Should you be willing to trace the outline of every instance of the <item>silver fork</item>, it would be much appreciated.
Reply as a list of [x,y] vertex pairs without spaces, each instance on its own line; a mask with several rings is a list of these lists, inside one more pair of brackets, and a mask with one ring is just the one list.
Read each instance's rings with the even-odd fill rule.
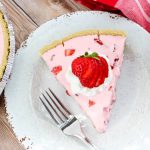
[[70,112],[62,103],[59,99],[50,88],[47,91],[46,90],[44,95],[43,92],[39,98],[47,111],[48,112],[50,116],[56,124],[62,131],[63,133],[67,135],[76,137],[80,139],[83,142],[88,145],[91,149],[96,150],[98,150],[96,146],[93,144],[91,142],[83,133],[82,130],[79,120],[73,115]]

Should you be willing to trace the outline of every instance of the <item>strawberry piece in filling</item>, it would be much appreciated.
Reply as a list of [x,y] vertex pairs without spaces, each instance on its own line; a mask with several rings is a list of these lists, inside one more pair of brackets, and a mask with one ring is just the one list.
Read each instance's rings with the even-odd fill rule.
[[57,75],[61,70],[62,72],[62,66],[61,65],[59,66],[52,67],[54,68],[50,71],[55,75]]
[[65,52],[65,56],[70,56],[74,54],[75,53],[75,49],[66,49]]

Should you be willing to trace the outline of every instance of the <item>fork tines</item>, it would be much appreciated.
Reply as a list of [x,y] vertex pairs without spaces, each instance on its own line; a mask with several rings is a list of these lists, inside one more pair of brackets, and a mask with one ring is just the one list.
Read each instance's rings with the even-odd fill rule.
[[45,91],[45,94],[42,93],[42,94],[39,98],[45,107],[51,117],[57,125],[61,125],[63,123],[67,120],[69,119],[69,117],[71,114],[61,102],[59,99],[49,87],[48,91]]

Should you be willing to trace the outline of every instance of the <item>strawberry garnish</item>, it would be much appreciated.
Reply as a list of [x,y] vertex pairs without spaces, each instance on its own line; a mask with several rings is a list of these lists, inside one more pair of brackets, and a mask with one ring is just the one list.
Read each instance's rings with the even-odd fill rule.
[[99,76],[99,78],[98,78],[96,83],[95,86],[96,87],[97,87],[102,84],[104,83],[105,79],[105,77],[103,76]]
[[108,75],[108,66],[107,62],[104,58],[99,56],[99,59],[101,63],[101,70],[98,71],[100,71],[100,75],[97,81],[95,86],[97,87],[102,84],[104,83],[106,77],[107,79]]
[[89,100],[89,107],[93,106],[94,104],[95,106],[95,102],[91,100]]
[[[99,71],[101,68],[100,69],[100,64],[98,60],[93,58],[90,59],[93,59],[89,61],[92,61],[88,64],[90,64],[89,67],[90,72],[91,70],[90,79],[89,78],[90,82],[88,86],[86,86],[91,88],[95,87],[96,82],[98,77],[99,77]],[[86,78],[88,78],[87,76]]]
[[107,79],[108,76],[108,65],[106,60],[102,57],[100,57],[100,61],[101,61],[103,67],[104,75]]
[[65,56],[70,56],[74,54],[75,53],[75,49],[66,49],[65,52]]
[[93,86],[90,86],[91,79],[89,78],[81,78],[80,81],[82,85],[82,86],[90,88],[93,88]]
[[59,66],[52,67],[54,68],[50,71],[55,75],[57,75],[61,70],[62,72],[62,66],[61,65]]
[[99,75],[98,71],[96,69],[95,73],[92,78],[90,82],[89,87],[93,88],[94,87],[95,87],[97,80],[97,79]]
[[88,61],[84,58],[78,57],[80,58],[76,58],[72,63],[72,71],[76,76],[80,78],[86,71],[88,68]]
[[109,77],[108,76],[108,65],[106,61],[103,57],[98,56],[98,54],[94,52],[95,53],[89,54],[86,52],[85,54],[75,59],[72,63],[72,70],[73,74],[77,76],[79,79],[82,85],[85,87],[91,88],[99,86],[99,85],[104,83],[105,78]]

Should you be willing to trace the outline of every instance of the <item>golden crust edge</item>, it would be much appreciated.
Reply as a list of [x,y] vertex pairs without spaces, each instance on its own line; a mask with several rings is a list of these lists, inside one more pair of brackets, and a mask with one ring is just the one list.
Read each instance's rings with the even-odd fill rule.
[[66,37],[61,40],[57,40],[48,45],[44,46],[40,51],[40,55],[42,55],[47,51],[56,47],[61,44],[64,44],[62,43],[71,39],[79,36],[94,35],[94,34],[101,35],[106,35],[121,36],[126,37],[126,33],[125,32],[121,30],[116,30],[108,29],[106,30],[86,30],[74,33]]
[[7,64],[9,51],[9,34],[7,22],[4,20],[4,17],[2,13],[0,11],[0,23],[2,24],[2,28],[4,35],[4,53],[2,63],[0,67],[0,79],[2,79],[5,69]]

